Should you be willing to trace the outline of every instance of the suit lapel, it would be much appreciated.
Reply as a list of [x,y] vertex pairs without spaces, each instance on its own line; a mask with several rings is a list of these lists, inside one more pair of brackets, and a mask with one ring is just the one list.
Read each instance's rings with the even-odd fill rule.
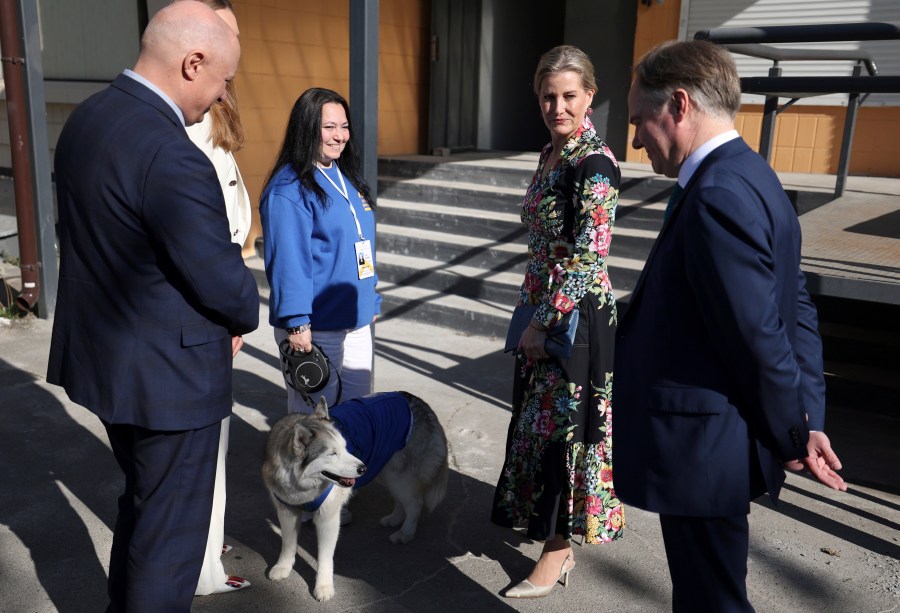
[[750,148],[742,138],[737,138],[722,145],[713,150],[701,163],[693,174],[676,202],[669,218],[663,225],[653,245],[633,291],[629,303],[629,307],[622,318],[623,322],[628,319],[628,314],[633,311],[632,307],[637,303],[647,271],[651,268],[652,261],[667,230],[674,222],[682,207],[682,203],[687,199],[698,179],[707,169],[720,160],[742,153]]

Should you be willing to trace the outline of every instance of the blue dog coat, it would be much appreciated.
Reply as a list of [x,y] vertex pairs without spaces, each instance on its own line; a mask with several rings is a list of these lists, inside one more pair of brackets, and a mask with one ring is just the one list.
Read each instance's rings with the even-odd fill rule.
[[[362,488],[376,477],[396,452],[405,447],[410,437],[413,423],[412,413],[407,400],[401,393],[389,392],[366,396],[341,403],[329,409],[329,416],[345,439],[349,452],[363,462],[367,469],[363,476],[356,479],[354,489]],[[315,500],[301,506],[304,510],[312,512],[318,509],[332,489],[330,485],[324,493]]]

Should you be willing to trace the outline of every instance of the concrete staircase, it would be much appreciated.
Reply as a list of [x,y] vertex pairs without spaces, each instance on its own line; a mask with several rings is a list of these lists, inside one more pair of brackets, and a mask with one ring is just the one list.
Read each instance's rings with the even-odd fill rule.
[[[476,155],[454,155],[452,160],[425,156],[380,159],[377,210],[378,274],[384,317],[403,317],[456,329],[464,333],[503,337],[523,279],[526,257],[526,234],[519,217],[519,207],[537,164],[537,153]],[[639,167],[625,165],[609,264],[611,281],[624,307],[662,222],[662,213],[673,181],[657,177]]]
[[[380,159],[377,213],[378,274],[384,317],[401,317],[455,329],[462,333],[504,338],[523,277],[526,258],[526,233],[519,220],[519,206],[537,163],[537,153],[505,154],[461,154],[446,158],[418,156]],[[824,296],[813,296],[820,311],[829,402],[894,415],[900,405],[900,323],[900,307]],[[663,212],[674,181],[654,174],[644,165],[621,163],[620,194],[608,266],[622,315],[662,223]],[[830,200],[830,185],[825,191],[786,183],[786,191],[800,215],[815,209]]]
[[[537,163],[537,153],[493,154],[469,153],[450,157],[410,156],[380,159],[377,210],[377,265],[384,318],[399,317],[454,329],[461,333],[504,338],[523,276],[526,257],[526,234],[519,218],[519,206]],[[814,295],[819,310],[829,401],[895,416],[900,397],[900,306]],[[662,215],[674,180],[655,175],[644,165],[623,163],[619,200],[608,266],[622,315],[663,220]],[[831,178],[824,175],[818,178],[826,187],[785,181],[786,191],[801,215],[830,200]],[[256,274],[267,300],[263,261],[257,260]],[[262,255],[261,240],[256,249]],[[431,339],[420,339],[426,346]]]

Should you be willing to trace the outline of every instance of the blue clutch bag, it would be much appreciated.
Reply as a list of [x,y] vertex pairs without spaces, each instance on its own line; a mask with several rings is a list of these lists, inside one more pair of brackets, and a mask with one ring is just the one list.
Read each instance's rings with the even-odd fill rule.
[[[571,358],[579,317],[579,311],[576,306],[558,322],[548,330],[545,345],[546,354],[562,358]],[[524,330],[533,318],[538,305],[517,305],[515,309],[509,327],[504,350],[506,352],[513,352],[517,349],[518,343]]]

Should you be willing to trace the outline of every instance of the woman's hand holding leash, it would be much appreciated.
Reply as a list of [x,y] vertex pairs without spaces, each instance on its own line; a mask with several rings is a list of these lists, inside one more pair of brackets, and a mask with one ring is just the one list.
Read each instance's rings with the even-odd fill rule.
[[295,351],[300,351],[306,353],[310,352],[312,348],[312,336],[311,329],[307,328],[306,330],[289,335],[288,338],[291,349]]

